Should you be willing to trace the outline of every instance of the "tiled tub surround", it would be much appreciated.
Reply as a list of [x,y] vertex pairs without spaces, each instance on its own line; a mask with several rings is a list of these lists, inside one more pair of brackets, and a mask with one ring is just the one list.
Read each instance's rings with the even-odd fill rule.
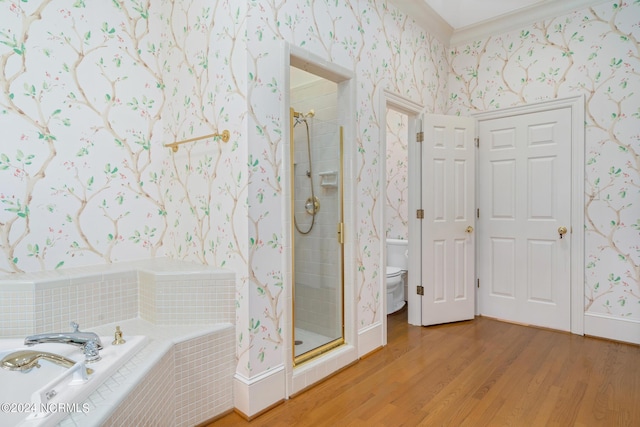
[[[150,343],[136,355],[84,402],[90,406],[87,413],[73,413],[60,423],[59,427],[120,426],[193,426],[204,422],[233,408],[233,377],[235,370],[235,328],[230,324],[221,324],[211,327],[185,325],[171,326],[154,325],[142,319],[134,319],[118,323],[125,333],[125,340],[127,334],[146,335]],[[93,328],[98,334],[115,329],[115,324]]]
[[60,422],[62,426],[137,425],[195,425],[233,408],[233,377],[235,370],[235,281],[233,273],[201,265],[172,260],[161,259],[5,277],[0,278],[0,337],[23,337],[30,334],[70,330],[69,321],[79,322],[81,330],[91,330],[101,335],[113,334],[118,324],[126,335],[146,335],[149,343],[87,399],[90,409],[86,415],[81,413],[72,414]]

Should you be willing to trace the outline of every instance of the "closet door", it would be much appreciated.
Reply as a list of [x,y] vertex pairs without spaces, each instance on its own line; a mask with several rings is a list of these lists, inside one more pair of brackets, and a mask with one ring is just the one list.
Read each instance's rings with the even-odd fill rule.
[[506,320],[568,331],[571,325],[571,191],[571,108],[563,108],[479,121],[480,148],[478,153],[480,217],[478,221],[479,234],[478,275],[481,283],[479,291],[480,311],[482,315]]

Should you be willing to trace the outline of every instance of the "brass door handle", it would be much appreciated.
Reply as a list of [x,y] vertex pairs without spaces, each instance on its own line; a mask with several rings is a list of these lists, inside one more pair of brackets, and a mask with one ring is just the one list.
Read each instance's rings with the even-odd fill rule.
[[558,232],[560,236],[561,240],[563,237],[563,235],[567,233],[567,228],[563,226],[562,226],[558,228]]
[[472,233],[474,229],[473,228],[472,226],[469,226],[465,229],[466,233]]

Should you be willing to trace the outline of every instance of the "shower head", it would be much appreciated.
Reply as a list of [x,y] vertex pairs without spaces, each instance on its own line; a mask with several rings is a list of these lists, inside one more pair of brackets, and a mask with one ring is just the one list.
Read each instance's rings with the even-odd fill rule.
[[294,127],[299,124],[305,122],[303,123],[307,124],[307,118],[312,118],[315,116],[315,112],[312,108],[308,113],[305,114],[301,112],[298,112],[294,110],[293,115],[293,116],[295,120]]
[[315,112],[312,108],[308,113],[305,114],[301,112],[294,111],[293,116],[294,114],[294,118],[302,120],[309,118],[311,118],[315,116]]

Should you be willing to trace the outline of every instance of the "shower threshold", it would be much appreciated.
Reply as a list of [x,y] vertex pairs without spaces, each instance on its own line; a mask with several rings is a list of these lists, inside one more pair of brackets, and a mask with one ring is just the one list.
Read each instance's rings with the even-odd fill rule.
[[295,328],[295,355],[296,357],[319,347],[332,341],[333,338],[303,329],[299,328]]

